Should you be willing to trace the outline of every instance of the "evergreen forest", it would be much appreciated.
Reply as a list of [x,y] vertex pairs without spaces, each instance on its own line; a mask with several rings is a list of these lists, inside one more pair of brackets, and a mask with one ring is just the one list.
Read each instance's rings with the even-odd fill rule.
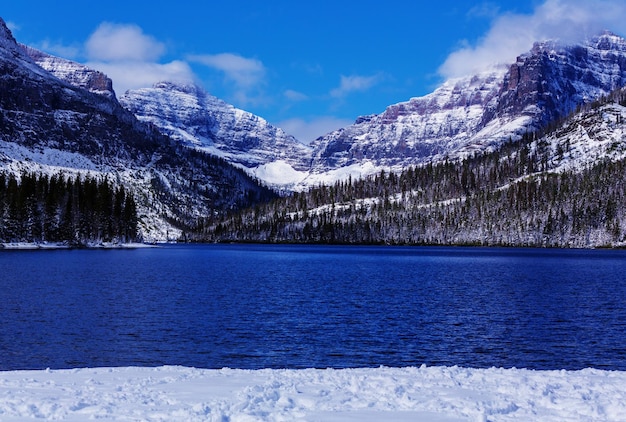
[[52,175],[23,172],[17,176],[12,173],[0,173],[0,242],[27,242],[31,243],[52,242],[62,242],[72,246],[82,246],[99,242],[116,242],[123,243],[137,240],[138,232],[137,210],[133,195],[122,186],[115,186],[107,177],[99,178],[88,175],[69,176],[61,173]]

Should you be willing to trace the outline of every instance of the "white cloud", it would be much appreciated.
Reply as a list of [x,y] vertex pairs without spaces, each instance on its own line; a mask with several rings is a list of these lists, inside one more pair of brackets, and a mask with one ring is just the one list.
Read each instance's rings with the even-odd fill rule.
[[341,98],[353,92],[362,91],[366,91],[379,82],[382,78],[382,74],[377,74],[370,76],[361,76],[357,75],[347,76],[342,75],[341,78],[339,87],[331,90],[330,95],[336,98]]
[[550,39],[558,39],[565,42],[571,42],[591,37],[605,28],[616,32],[626,32],[626,4],[621,0],[548,0],[536,7],[532,14],[526,15],[508,13],[495,18],[488,33],[473,46],[464,41],[461,47],[450,55],[439,69],[439,73],[446,78],[461,76],[477,72],[492,64],[513,62],[518,55],[530,49],[535,41]]
[[86,65],[103,72],[113,80],[115,90],[119,95],[130,89],[147,87],[164,80],[175,82],[193,82],[196,78],[188,63],[178,60],[160,64],[159,60],[166,52],[165,45],[151,36],[144,34],[141,28],[132,24],[114,24],[105,22],[99,26],[84,44],[85,53],[90,60]]
[[85,45],[87,54],[90,60],[97,61],[135,61],[146,62],[158,60],[165,52],[165,45],[149,35],[144,34],[141,28],[135,25],[129,24],[116,24],[103,22],[96,30],[87,41]]
[[354,122],[351,120],[338,118],[331,116],[321,116],[309,120],[305,120],[301,118],[293,118],[278,123],[277,125],[300,141],[307,144],[321,136],[326,134],[332,131],[349,125]]

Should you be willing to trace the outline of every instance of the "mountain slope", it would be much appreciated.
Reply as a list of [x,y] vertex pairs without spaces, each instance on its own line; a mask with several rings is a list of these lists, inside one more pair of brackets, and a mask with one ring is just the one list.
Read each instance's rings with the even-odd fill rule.
[[[40,67],[31,56],[35,54],[18,45],[4,22],[0,20],[0,169],[18,174],[24,171],[50,173],[61,171],[106,176],[117,184],[123,184],[135,193],[140,221],[139,227],[145,238],[158,240],[180,234],[179,223],[192,221],[199,216],[226,209],[248,206],[274,194],[260,186],[241,171],[222,160],[184,148],[149,125],[138,121],[134,115],[120,105],[103,77],[94,79],[105,82],[103,86],[91,86],[97,93],[85,89],[84,78],[75,78],[76,72],[62,72],[68,65],[62,60],[51,60],[40,54],[46,62],[65,63],[54,68],[56,76]],[[94,75],[98,72],[85,72],[78,66],[83,75]]]
[[[134,113],[141,121],[148,122],[159,128],[162,132],[185,145],[210,152],[240,166],[267,183],[281,186],[294,184],[304,177],[301,173],[308,170],[310,158],[310,149],[280,129],[273,126],[263,119],[250,113],[236,108],[208,94],[197,86],[161,82],[150,88],[127,91],[120,99],[121,104]],[[272,168],[278,170],[281,174],[271,175]]]

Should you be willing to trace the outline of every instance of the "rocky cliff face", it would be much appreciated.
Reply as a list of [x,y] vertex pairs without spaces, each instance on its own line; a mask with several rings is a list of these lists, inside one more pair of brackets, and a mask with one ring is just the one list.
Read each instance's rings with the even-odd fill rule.
[[554,42],[537,43],[531,51],[519,57],[516,63],[464,78],[448,81],[431,94],[389,107],[381,114],[359,118],[353,125],[321,137],[312,144],[314,149],[312,174],[321,174],[337,168],[353,166],[363,167],[363,163],[371,163],[370,169],[383,167],[400,168],[433,160],[462,157],[474,151],[486,150],[496,147],[504,141],[518,138],[525,132],[538,129],[574,111],[577,106],[606,94],[626,83],[626,40],[607,32],[580,45],[564,46]]
[[578,106],[607,94],[613,90],[626,84],[626,40],[608,31],[584,44],[564,47],[554,42],[536,43],[531,51],[519,57],[515,63],[511,65],[502,83],[497,107],[490,113],[485,113],[485,123],[497,115],[513,116],[525,114],[533,118],[534,125],[538,127],[544,126],[569,114]]
[[302,144],[282,130],[270,124],[262,118],[228,104],[210,95],[197,86],[161,82],[149,88],[128,91],[120,99],[121,104],[131,111],[142,121],[150,123],[172,138],[188,146],[210,152],[242,167],[269,183],[282,182],[287,184],[292,182],[287,171],[283,180],[273,181],[256,171],[261,167],[265,168],[279,163],[290,168],[292,173],[308,170],[310,159],[310,148]]

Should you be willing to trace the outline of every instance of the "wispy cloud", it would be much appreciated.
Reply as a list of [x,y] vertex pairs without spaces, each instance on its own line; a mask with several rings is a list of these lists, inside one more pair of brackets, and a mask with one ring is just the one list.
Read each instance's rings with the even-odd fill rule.
[[300,141],[308,144],[319,137],[337,129],[350,125],[354,121],[346,119],[343,119],[331,116],[321,116],[307,120],[300,118],[294,118],[278,122],[277,125]]
[[38,49],[63,58],[69,59],[73,59],[79,57],[82,51],[82,46],[78,44],[70,45],[66,45],[60,42],[53,42],[49,40],[45,40],[33,46]]
[[178,60],[165,63],[159,61],[166,51],[165,44],[144,33],[140,27],[130,24],[116,24],[104,22],[91,35],[84,45],[85,53],[90,60],[87,65],[108,75],[114,82],[115,92],[122,93],[129,89],[134,89],[151,86],[157,82],[165,80],[177,82],[186,82],[195,80],[195,76],[190,66],[186,62]]
[[382,74],[374,74],[376,75],[366,76],[354,75],[348,76],[342,75],[340,81],[340,86],[330,91],[330,95],[335,98],[342,98],[353,92],[366,91],[377,84],[382,80]]
[[484,2],[478,4],[474,6],[468,11],[467,16],[471,18],[496,18],[500,13],[501,8],[498,4],[491,2]]
[[493,64],[511,62],[520,54],[530,49],[536,40],[557,39],[566,42],[573,42],[593,36],[603,29],[607,29],[622,33],[626,32],[626,3],[620,0],[547,0],[535,8],[532,14],[502,14],[494,18],[490,30],[474,45],[464,41],[459,48],[450,55],[439,69],[439,74],[446,78],[461,76],[477,72]]
[[285,98],[293,102],[298,102],[305,101],[310,98],[305,94],[294,90],[289,89],[283,92],[283,94]]
[[20,30],[21,28],[19,25],[13,22],[9,21],[5,22],[6,25],[9,29],[13,33]]
[[190,61],[202,64],[209,67],[223,72],[226,78],[241,87],[252,87],[262,81],[265,75],[266,71],[262,62],[256,59],[243,57],[243,56],[231,53],[222,53],[218,54],[196,55],[187,56]]

